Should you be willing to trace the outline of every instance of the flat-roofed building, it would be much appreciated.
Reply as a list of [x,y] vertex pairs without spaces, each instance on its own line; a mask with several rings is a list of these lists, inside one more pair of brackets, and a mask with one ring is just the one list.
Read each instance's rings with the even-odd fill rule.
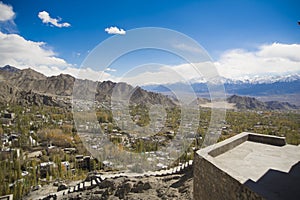
[[285,199],[293,200],[294,199],[300,199],[300,146],[286,144],[284,137],[280,137],[244,132],[214,145],[204,148],[196,152],[194,162],[194,199],[198,200],[205,199],[239,200],[270,199],[274,200]]

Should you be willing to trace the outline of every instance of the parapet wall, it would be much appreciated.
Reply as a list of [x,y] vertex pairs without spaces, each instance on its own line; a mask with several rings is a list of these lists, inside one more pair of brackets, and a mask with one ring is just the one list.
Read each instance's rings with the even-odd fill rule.
[[219,144],[214,147],[214,149],[210,150],[208,153],[210,156],[215,157],[232,149],[242,143],[246,141],[251,141],[253,142],[267,144],[277,146],[284,146],[286,143],[286,141],[284,137],[280,137],[276,136],[268,135],[257,134],[253,133],[244,132],[234,137],[222,142],[222,145],[219,145]]
[[265,199],[256,194],[236,180],[227,174],[205,159],[200,156],[195,155],[194,164],[194,186],[193,191],[195,200],[212,200],[216,199],[229,200],[261,200]]
[[281,137],[266,135],[264,135],[253,133],[244,132],[233,137],[212,146],[207,147],[196,152],[194,158],[194,163],[193,167],[194,175],[194,186],[193,190],[195,200],[208,200],[212,199],[233,200],[263,200],[264,198],[233,177],[228,174],[217,166],[214,162],[214,159],[218,156],[230,150],[247,141],[264,144],[278,146],[282,146],[286,145],[285,137]]

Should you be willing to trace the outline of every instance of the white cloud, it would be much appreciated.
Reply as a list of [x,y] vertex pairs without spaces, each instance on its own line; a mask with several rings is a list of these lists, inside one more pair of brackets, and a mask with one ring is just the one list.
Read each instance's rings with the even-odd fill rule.
[[273,75],[278,75],[295,74],[300,72],[300,44],[286,44],[274,43],[272,44],[259,46],[257,50],[253,51],[249,51],[242,49],[234,49],[223,53],[218,61],[214,62],[218,70],[220,75],[228,78],[237,79],[241,79],[244,77],[260,76]]
[[85,68],[81,69],[73,67],[69,67],[63,68],[47,66],[38,66],[40,67],[34,68],[34,69],[48,76],[55,76],[61,74],[68,74],[74,77],[81,79],[86,79],[95,81],[114,80],[116,80],[110,74],[102,71],[96,71],[90,68]]
[[36,67],[44,65],[50,66],[61,67],[65,67],[70,65],[66,61],[62,59],[57,57],[55,53],[52,50],[46,49],[44,42],[36,42],[24,39],[22,36],[15,34],[7,34],[0,32],[0,66],[8,64],[18,67],[23,68],[32,67]]
[[63,27],[69,27],[72,25],[66,22],[62,23],[58,23],[62,20],[60,18],[56,19],[55,18],[51,18],[48,12],[44,11],[42,11],[38,13],[38,17],[42,20],[43,23],[48,24],[50,23],[52,25],[60,28]]
[[71,75],[78,78],[94,80],[96,81],[101,79],[102,80],[115,80],[109,73],[100,71],[96,71],[89,68],[83,69],[79,69],[68,63],[63,59],[58,57],[55,52],[46,48],[46,44],[43,42],[38,42],[30,41],[25,39],[21,36],[16,34],[7,34],[0,32],[0,67],[7,65],[14,66],[21,69],[31,68],[47,76],[58,75],[62,73]]
[[[126,82],[132,85],[141,85],[162,84],[166,84],[182,82],[186,83],[190,81],[195,79],[203,81],[204,80],[202,74],[200,74],[195,70],[193,65],[189,64],[183,64],[174,66],[166,65],[146,64],[148,65],[142,65],[133,69],[116,80],[119,81]],[[205,67],[205,63],[201,63],[201,66],[198,64],[199,67]]]
[[118,70],[110,68],[106,68],[105,71],[112,72],[116,72]]
[[125,35],[126,33],[127,32],[123,29],[119,29],[118,27],[108,27],[110,28],[105,28],[105,32],[107,32],[109,34],[116,34]]
[[0,21],[6,21],[13,20],[13,19],[15,15],[15,14],[12,7],[8,5],[7,5],[0,1]]
[[264,57],[283,58],[294,61],[299,62],[300,62],[300,44],[288,44],[274,43],[270,45],[263,45],[258,49],[260,49],[257,53],[258,56]]
[[4,4],[4,3],[0,1],[0,31],[3,32],[9,33],[13,33],[17,32],[16,26],[14,22],[15,14],[13,10],[12,6]]
[[132,85],[136,86],[137,85],[141,85],[162,84],[173,83],[182,81],[182,78],[173,70],[172,70],[168,67],[160,67],[155,71],[147,71],[149,70],[142,71],[136,74],[133,70],[131,73],[126,74],[118,79],[116,80],[119,82],[126,82]]

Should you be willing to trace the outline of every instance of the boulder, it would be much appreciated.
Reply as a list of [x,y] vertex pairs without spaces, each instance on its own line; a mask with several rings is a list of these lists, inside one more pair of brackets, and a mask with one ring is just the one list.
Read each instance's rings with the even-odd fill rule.
[[57,192],[64,190],[67,190],[68,188],[69,187],[65,184],[60,184],[58,187]]

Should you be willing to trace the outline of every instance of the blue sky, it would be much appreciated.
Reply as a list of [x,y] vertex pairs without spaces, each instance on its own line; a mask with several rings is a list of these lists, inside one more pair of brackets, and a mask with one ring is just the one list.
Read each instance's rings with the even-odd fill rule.
[[[206,49],[222,70],[226,69],[224,73],[230,78],[231,70],[226,68],[233,66],[240,67],[238,76],[242,76],[245,67],[238,63],[241,57],[255,57],[251,61],[263,69],[265,62],[256,59],[273,59],[277,58],[290,59],[283,63],[273,63],[279,68],[273,71],[279,74],[288,74],[298,73],[300,69],[300,56],[296,55],[295,51],[299,50],[300,40],[300,26],[296,24],[300,19],[300,2],[296,0],[274,0],[270,1],[252,0],[230,0],[226,1],[216,0],[177,0],[169,1],[147,0],[110,1],[88,0],[84,1],[80,0],[2,0],[2,4],[11,7],[14,14],[12,18],[2,19],[0,13],[0,28],[3,38],[13,34],[25,40],[34,42],[47,57],[56,57],[62,63],[57,65],[58,69],[73,68],[77,68],[92,49],[101,42],[113,35],[103,30],[112,26],[126,31],[131,29],[143,27],[162,27],[171,29],[181,32],[194,39]],[[44,64],[40,61],[31,61],[26,64],[24,60],[20,65],[37,65],[32,67],[38,69],[46,74],[52,71],[46,68],[56,65],[53,60]],[[6,64],[16,65],[21,62],[8,58],[5,50],[8,44],[1,48],[0,42],[0,58],[5,57]],[[49,14],[52,20],[58,19],[57,24],[43,22],[39,14],[44,10],[43,16]],[[244,73],[248,75],[255,75],[255,70]],[[288,66],[286,70],[281,69],[282,65]],[[15,42],[15,38],[11,38],[11,45]],[[266,74],[269,70],[263,70],[262,74]],[[44,45],[38,45],[41,41]],[[157,56],[163,60],[162,56]]]

